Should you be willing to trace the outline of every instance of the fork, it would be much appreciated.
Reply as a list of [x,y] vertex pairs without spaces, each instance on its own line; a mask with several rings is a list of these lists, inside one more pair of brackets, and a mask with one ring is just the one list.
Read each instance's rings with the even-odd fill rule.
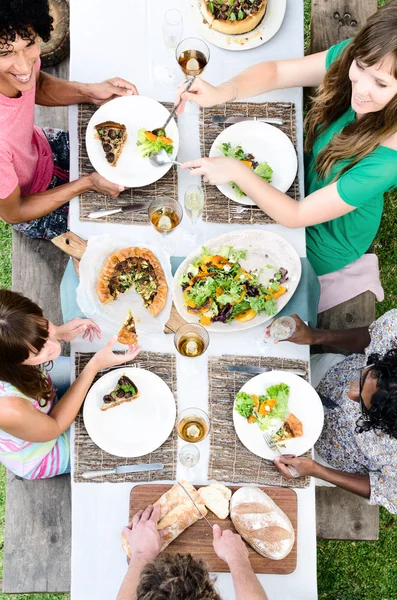
[[256,206],[246,205],[238,205],[240,206],[232,207],[231,208],[231,212],[233,212],[235,214],[240,214],[247,210],[249,210],[251,209],[255,211],[256,210],[261,210],[260,208]]
[[[265,442],[270,449],[274,452],[281,456],[283,455],[277,445],[271,437],[268,432],[263,432],[263,437]],[[287,470],[288,470],[292,477],[297,478],[295,477],[300,477],[300,475],[296,469],[292,466],[288,467],[287,465]]]
[[142,368],[141,363],[138,362],[131,365],[126,365],[120,364],[122,365],[117,365],[110,367],[108,367],[101,369],[97,372],[107,372],[113,370],[120,369],[128,367],[128,368],[132,367],[133,368]]

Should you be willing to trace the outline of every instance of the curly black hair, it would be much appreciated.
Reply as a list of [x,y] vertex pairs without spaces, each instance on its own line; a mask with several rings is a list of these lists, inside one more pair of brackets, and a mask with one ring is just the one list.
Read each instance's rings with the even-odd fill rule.
[[370,410],[366,409],[362,418],[357,421],[357,431],[360,433],[373,429],[382,431],[397,439],[397,348],[393,348],[384,355],[372,354],[368,357],[367,364],[375,372],[377,381],[377,389],[371,399],[371,405]]
[[48,0],[1,0],[0,5],[0,50],[13,50],[13,43],[18,35],[25,40],[33,42],[39,35],[45,43],[50,40],[53,20],[49,13]]

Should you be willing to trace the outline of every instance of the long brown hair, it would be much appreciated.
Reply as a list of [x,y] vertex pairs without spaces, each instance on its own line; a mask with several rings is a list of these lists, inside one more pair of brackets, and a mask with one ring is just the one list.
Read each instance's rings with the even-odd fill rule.
[[44,318],[42,310],[37,304],[20,294],[9,290],[0,290],[0,380],[10,383],[25,395],[38,400],[41,406],[45,406],[52,395],[52,386],[50,382],[44,375],[40,366],[22,365],[31,352],[39,353],[49,337],[48,329],[49,325],[48,320]]
[[142,572],[136,594],[137,600],[222,600],[215,590],[205,563],[201,560],[196,560],[189,554],[185,555],[179,554],[173,555],[161,554],[155,561],[147,565]]
[[[343,51],[341,55],[331,66],[327,72],[323,82],[313,100],[313,104],[306,117],[305,124],[305,150],[309,153],[316,138],[348,110],[351,104],[352,89],[349,77],[349,70],[353,60],[360,60],[367,66],[372,66],[383,61],[388,54],[394,58],[393,76],[397,79],[397,0],[392,0],[372,15],[350,44]],[[349,164],[339,171],[337,178],[370,153],[392,134],[397,131],[397,93],[382,110],[364,115],[346,126],[339,134],[335,134],[329,143],[318,155],[315,162],[315,170],[320,179],[328,176],[336,162],[342,160],[350,160]]]

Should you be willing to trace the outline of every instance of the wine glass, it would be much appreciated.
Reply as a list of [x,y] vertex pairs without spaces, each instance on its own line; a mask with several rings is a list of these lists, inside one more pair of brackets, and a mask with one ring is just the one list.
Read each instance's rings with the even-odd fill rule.
[[200,452],[197,446],[191,443],[188,443],[183,445],[179,453],[179,459],[182,465],[188,468],[194,467],[199,461],[200,457]]
[[[173,55],[177,46],[182,38],[183,28],[183,19],[181,13],[176,9],[169,9],[164,13],[163,32],[163,37],[164,43],[169,53]],[[159,64],[154,66],[154,76],[157,81],[169,88],[176,89],[180,82],[180,74],[178,69],[173,66]]]
[[190,77],[201,75],[209,61],[210,57],[210,51],[208,46],[202,39],[191,37],[181,41],[177,47],[175,53],[176,59],[187,79]]
[[176,425],[178,436],[187,443],[196,443],[205,439],[210,431],[210,420],[208,414],[204,411],[195,407],[191,407],[183,410],[179,413]]
[[204,368],[205,360],[201,358],[207,349],[209,344],[209,335],[207,330],[199,324],[195,323],[186,323],[177,329],[174,336],[174,343],[177,350],[181,356],[180,365],[182,372],[193,375],[198,373]]
[[272,321],[269,332],[269,338],[265,338],[263,337],[256,341],[256,345],[258,349],[261,353],[266,353],[268,348],[267,347],[271,337],[273,340],[286,341],[292,336],[296,329],[296,322],[292,317],[288,316],[282,316]]
[[174,251],[175,247],[174,243],[170,241],[167,235],[175,229],[181,222],[183,215],[183,211],[179,202],[173,199],[165,197],[160,197],[151,202],[148,208],[148,215],[152,224],[158,232],[162,234],[162,241],[161,246],[164,251],[171,255]]
[[204,196],[202,188],[197,185],[192,185],[187,188],[184,197],[184,205],[186,212],[192,223],[192,227],[184,235],[184,239],[194,246],[196,246],[200,244],[203,238],[202,233],[197,231],[197,222],[200,216],[202,215],[204,207]]

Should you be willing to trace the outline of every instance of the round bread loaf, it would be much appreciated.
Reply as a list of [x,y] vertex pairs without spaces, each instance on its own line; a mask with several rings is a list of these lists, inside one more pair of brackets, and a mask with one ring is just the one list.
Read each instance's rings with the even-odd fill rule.
[[261,555],[276,560],[280,560],[286,557],[292,549],[295,538],[293,527],[289,519],[269,496],[258,488],[245,486],[240,488],[233,494],[230,504],[230,515],[235,528],[247,543]]

